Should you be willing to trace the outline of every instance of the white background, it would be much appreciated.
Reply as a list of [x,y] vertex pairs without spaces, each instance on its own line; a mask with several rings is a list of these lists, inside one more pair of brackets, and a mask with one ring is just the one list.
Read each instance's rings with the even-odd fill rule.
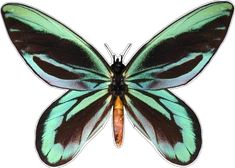
[[[211,1],[203,0],[164,0],[142,1],[120,0],[116,1],[106,0],[83,1],[75,0],[21,0],[17,1],[34,7],[41,10],[60,21],[82,36],[89,42],[110,62],[111,61],[103,45],[106,41],[116,53],[120,53],[129,42],[134,44],[125,59],[128,61],[141,45],[166,26],[180,17],[192,10]],[[46,166],[39,158],[35,148],[35,131],[36,125],[43,111],[55,100],[63,94],[66,90],[59,89],[51,87],[37,77],[24,62],[10,41],[8,36],[2,19],[0,19],[0,73],[1,77],[0,88],[0,163],[0,167],[28,167],[41,168]],[[209,65],[200,75],[186,86],[176,88],[171,90],[189,105],[196,113],[201,123],[203,143],[201,151],[195,162],[189,166],[193,168],[204,167],[231,167],[234,165],[235,135],[235,112],[234,108],[235,100],[234,96],[235,92],[235,49],[235,24],[233,19],[229,31],[225,40]],[[134,129],[126,118],[125,123],[125,134],[123,148],[117,149],[114,144],[112,134],[111,119],[106,125],[104,129],[88,143],[78,156],[73,161],[65,166],[69,168],[113,167],[111,168],[125,167],[172,168],[176,166],[162,158],[149,142]],[[0,5],[2,6],[8,0],[1,0]]]

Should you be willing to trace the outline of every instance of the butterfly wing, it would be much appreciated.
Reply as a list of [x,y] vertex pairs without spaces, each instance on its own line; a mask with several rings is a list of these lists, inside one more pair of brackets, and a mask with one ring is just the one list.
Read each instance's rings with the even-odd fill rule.
[[44,113],[41,117],[38,124],[36,132],[36,147],[39,154],[42,160],[47,164],[51,166],[58,166],[66,163],[72,159],[81,149],[85,144],[103,125],[108,118],[112,103],[111,97],[108,93],[107,89],[102,90],[88,91],[69,91],[59,99],[52,104]]
[[199,8],[183,17],[172,24],[145,44],[135,55],[128,65],[125,73],[126,81],[129,87],[143,89],[159,89],[173,87],[185,84],[194,78],[207,64],[215,53],[222,42],[225,36],[229,26],[233,11],[233,5],[227,2],[215,2]]
[[139,90],[129,89],[129,93],[125,96],[126,104],[125,106],[127,111],[128,116],[135,127],[148,139],[149,139],[156,149],[158,149],[163,156],[168,160],[176,164],[185,165],[191,163],[197,156],[199,152],[201,145],[201,131],[200,126],[198,120],[196,116],[190,108],[182,101],[167,90]]
[[109,66],[99,53],[89,44],[85,40],[57,21],[35,9],[21,4],[7,4],[2,7],[2,15],[9,35],[13,43],[26,62],[36,74],[49,84],[57,87],[80,90],[90,90],[106,88],[110,81],[109,77],[110,73]]

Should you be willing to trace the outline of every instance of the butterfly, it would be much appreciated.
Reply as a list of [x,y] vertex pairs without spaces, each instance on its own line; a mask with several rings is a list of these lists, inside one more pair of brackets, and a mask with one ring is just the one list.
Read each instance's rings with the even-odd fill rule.
[[58,166],[64,164],[73,159],[88,140],[96,134],[106,122],[113,111],[113,129],[116,145],[121,147],[123,136],[124,110],[132,123],[153,145],[166,159],[175,164],[186,165],[194,161],[200,150],[202,142],[200,124],[195,114],[184,102],[174,95],[168,89],[186,84],[202,71],[217,51],[225,36],[229,26],[233,11],[233,5],[228,2],[213,2],[197,9],[179,19],[166,28],[142,46],[127,65],[123,65],[123,57],[129,49],[130,45],[118,56],[112,52],[110,48],[106,46],[113,58],[113,62],[110,66],[95,48],[78,35],[59,22],[45,14],[31,7],[20,4],[7,4],[2,7],[2,15],[10,38],[20,54],[32,70],[42,79],[51,86],[69,89],[64,95],[49,106],[39,120],[36,131],[36,148],[42,161],[51,166]]

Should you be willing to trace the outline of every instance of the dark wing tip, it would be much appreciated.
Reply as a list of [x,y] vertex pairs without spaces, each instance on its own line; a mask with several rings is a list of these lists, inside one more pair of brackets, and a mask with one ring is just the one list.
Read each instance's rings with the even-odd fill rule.
[[20,4],[12,3],[7,3],[3,5],[1,9],[2,13],[3,13],[9,10],[9,7],[14,6],[16,6]]
[[3,14],[7,12],[13,12],[17,10],[16,8],[14,10],[14,7],[29,7],[29,6],[23,4],[17,3],[8,3],[4,4],[1,8],[2,15]]
[[9,3],[5,4],[1,7],[1,13],[3,18],[5,18],[5,15],[4,17],[6,10],[6,9],[9,4]]
[[233,14],[234,8],[233,4],[230,2],[226,1],[223,1],[219,2],[214,2],[217,3],[224,7],[224,10],[229,10],[231,12],[231,16]]
[[212,2],[207,5],[219,4],[223,4],[226,5],[231,8],[233,8],[233,6],[232,2],[226,1],[214,1],[216,2]]
[[17,6],[20,6],[22,4],[14,3],[8,3],[4,4],[1,8],[2,17],[5,19],[5,13],[10,12],[12,11],[13,13],[13,8]]
[[222,1],[217,3],[222,3],[228,6],[228,9],[229,7],[232,11],[234,8],[234,7],[232,3],[228,1]]

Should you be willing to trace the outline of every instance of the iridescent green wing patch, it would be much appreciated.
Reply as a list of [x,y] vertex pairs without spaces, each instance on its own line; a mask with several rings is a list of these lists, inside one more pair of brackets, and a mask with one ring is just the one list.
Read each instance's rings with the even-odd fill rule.
[[112,104],[111,101],[111,97],[106,89],[104,90],[91,91],[93,92],[85,91],[69,91],[59,99],[52,104],[44,113],[41,117],[38,124],[36,132],[36,147],[40,157],[47,164],[51,166],[58,166],[66,163],[72,159],[81,149],[86,143],[103,125],[107,121]]
[[167,90],[150,90],[146,91],[130,89],[129,90],[128,94],[125,96],[126,102],[125,106],[127,111],[128,116],[135,127],[148,139],[149,139],[156,149],[168,160],[174,163],[182,165],[186,165],[194,161],[198,154],[200,150],[201,146],[201,132],[200,125],[196,116],[190,108],[182,101]]
[[124,74],[126,77],[126,82],[130,88],[149,89],[159,89],[173,87],[185,84],[191,80],[205,67],[217,50],[222,42],[227,32],[233,12],[233,5],[227,2],[215,2],[199,8],[178,20],[154,37],[139,50],[127,66],[127,70]]
[[13,43],[26,62],[38,76],[51,85],[64,88],[80,90],[90,90],[107,88],[107,87],[110,82],[110,73],[109,66],[98,52],[89,44],[79,36],[57,21],[37,10],[36,9],[19,4],[8,4],[2,7],[2,15],[4,20],[10,37]]

